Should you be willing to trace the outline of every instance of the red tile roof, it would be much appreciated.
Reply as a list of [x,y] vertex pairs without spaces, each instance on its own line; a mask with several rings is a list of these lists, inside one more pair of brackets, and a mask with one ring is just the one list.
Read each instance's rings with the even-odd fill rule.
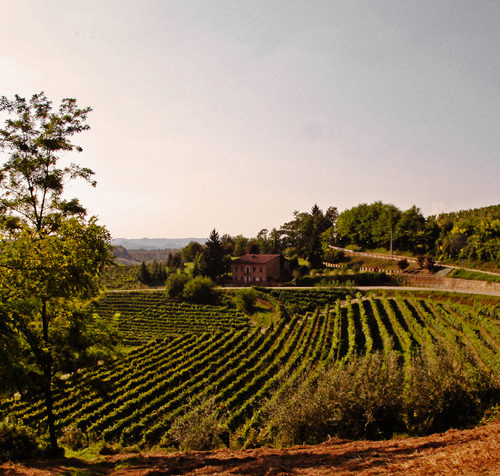
[[280,257],[280,254],[246,254],[241,256],[237,259],[232,262],[232,264],[263,264],[273,260]]

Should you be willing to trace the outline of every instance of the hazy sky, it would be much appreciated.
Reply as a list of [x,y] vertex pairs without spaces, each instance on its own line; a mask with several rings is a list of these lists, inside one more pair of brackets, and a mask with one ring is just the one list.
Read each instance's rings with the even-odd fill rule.
[[42,90],[57,104],[62,97],[75,97],[80,105],[94,108],[88,119],[92,129],[74,138],[85,150],[72,159],[96,171],[97,189],[80,183],[70,188],[116,237],[205,237],[214,226],[221,233],[256,235],[261,228],[277,227],[292,218],[293,210],[306,211],[316,202],[320,207],[337,206],[340,210],[379,199],[405,209],[415,204],[428,214],[500,203],[500,1],[449,0],[281,1],[100,0],[96,1],[0,0],[0,95],[28,97]]

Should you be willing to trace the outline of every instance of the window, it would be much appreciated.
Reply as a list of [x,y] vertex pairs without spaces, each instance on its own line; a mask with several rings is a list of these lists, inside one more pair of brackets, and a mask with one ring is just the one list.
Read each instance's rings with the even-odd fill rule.
[[262,274],[263,269],[261,266],[259,269],[259,270]]

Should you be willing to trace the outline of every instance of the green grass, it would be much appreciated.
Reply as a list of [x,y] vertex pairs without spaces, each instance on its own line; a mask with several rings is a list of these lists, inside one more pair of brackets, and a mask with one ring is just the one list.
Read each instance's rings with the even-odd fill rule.
[[495,283],[500,283],[500,276],[491,275],[489,274],[483,273],[479,271],[471,271],[459,268],[452,271],[448,276],[448,277],[474,280],[478,280]]

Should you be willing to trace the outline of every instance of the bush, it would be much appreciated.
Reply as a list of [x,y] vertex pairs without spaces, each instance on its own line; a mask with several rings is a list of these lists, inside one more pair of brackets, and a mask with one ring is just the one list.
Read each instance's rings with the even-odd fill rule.
[[75,426],[70,425],[62,430],[62,436],[59,441],[65,446],[72,450],[78,450],[83,448],[88,445],[88,439],[85,433],[79,428]]
[[478,422],[486,410],[498,402],[500,391],[498,384],[486,373],[470,364],[470,357],[461,358],[457,355],[451,355],[437,345],[431,350],[421,350],[415,353],[409,362],[405,363],[397,351],[386,355],[375,353],[353,359],[342,365],[334,364],[311,381],[307,370],[302,382],[287,388],[278,399],[269,401],[264,411],[264,426],[269,433],[260,436],[260,443],[283,445],[312,444],[321,442],[332,436],[375,439],[389,438],[396,432],[407,432],[420,435],[443,431],[450,428],[465,427]]
[[177,299],[182,297],[184,289],[186,284],[189,280],[189,278],[186,274],[182,273],[175,273],[170,275],[167,279],[165,289],[165,293],[168,298],[173,299]]
[[325,262],[336,263],[344,262],[345,260],[344,252],[342,250],[338,250],[329,248],[325,252],[324,257]]
[[255,310],[255,306],[258,296],[258,294],[256,290],[252,288],[243,290],[237,292],[236,297],[236,303],[238,308],[247,314],[252,314]]
[[7,419],[0,423],[0,463],[11,460],[13,461],[33,458],[40,455],[40,450],[37,439],[33,431],[27,427],[13,423],[12,423]]
[[498,388],[487,374],[483,371],[468,364],[472,359],[472,355],[464,358],[437,347],[433,356],[429,351],[422,350],[415,355],[410,366],[409,379],[405,396],[403,419],[406,427],[410,433],[420,435],[444,431],[451,427],[464,427],[477,422],[491,402],[489,400],[498,401]]
[[172,425],[169,436],[179,449],[184,451],[189,450],[199,451],[215,449],[223,446],[229,446],[229,433],[226,427],[220,424],[218,408],[215,401],[215,397],[212,396],[191,407],[186,413],[175,420]]
[[201,276],[197,276],[186,283],[184,287],[183,296],[185,300],[193,303],[204,304],[209,304],[214,302],[216,298],[215,288],[215,284],[209,277]]
[[405,258],[404,258],[397,261],[397,265],[400,270],[403,271],[407,268],[408,268],[409,264],[408,260]]
[[265,412],[272,442],[280,445],[315,444],[324,441],[332,434],[350,438],[367,438],[376,439],[389,437],[400,428],[399,416],[402,406],[403,369],[399,362],[399,356],[395,353],[385,359],[381,353],[374,353],[361,358],[353,359],[343,367],[336,365],[321,373],[315,381],[305,380],[301,383],[288,389],[281,398],[271,402]]

